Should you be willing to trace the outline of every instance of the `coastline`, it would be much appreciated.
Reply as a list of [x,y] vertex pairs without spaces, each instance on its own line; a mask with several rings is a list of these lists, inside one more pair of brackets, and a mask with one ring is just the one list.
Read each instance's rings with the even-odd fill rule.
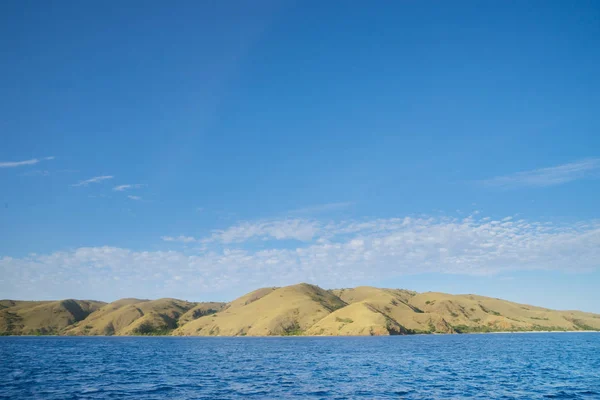
[[2,335],[1,337],[26,337],[30,338],[39,337],[90,338],[149,338],[154,337],[187,338],[337,338],[382,337],[401,336],[399,337],[422,336],[451,336],[474,335],[505,334],[534,334],[557,333],[600,333],[600,330],[571,330],[569,331],[508,331],[486,332],[445,333],[421,333],[398,335],[277,335],[255,336],[248,335],[228,336],[175,335],[85,335]]

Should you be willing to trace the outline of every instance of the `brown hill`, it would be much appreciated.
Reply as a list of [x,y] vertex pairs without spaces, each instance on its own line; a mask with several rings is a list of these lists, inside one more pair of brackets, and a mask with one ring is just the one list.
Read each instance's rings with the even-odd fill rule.
[[139,335],[166,334],[177,327],[179,318],[198,305],[198,304],[175,299],[142,300],[128,298],[107,304],[63,333],[70,335]]
[[313,285],[305,284],[300,284],[281,288],[260,289],[250,293],[232,302],[221,311],[213,315],[202,317],[186,324],[176,330],[174,335],[231,336],[254,336],[287,335],[299,334],[304,332],[318,321],[333,311],[346,305],[343,301],[330,292]]
[[516,331],[567,331],[600,330],[600,315],[575,311],[559,311],[476,295],[453,295],[433,292],[419,293],[407,290],[367,287],[327,290],[308,284],[300,284],[280,288],[272,287],[255,290],[229,303],[195,303],[174,299],[143,300],[137,299],[122,299],[108,304],[100,302],[72,300],[54,301],[22,301],[0,300],[0,334],[129,335],[233,336],[306,335],[386,335],[424,333],[454,333]]
[[351,289],[340,289],[330,291],[350,305],[334,312],[329,316],[320,321],[308,330],[306,334],[315,335],[379,335],[435,332],[442,333],[454,333],[452,329],[440,315],[428,315],[410,303],[416,292],[396,289],[382,289],[371,287],[358,287]]
[[475,295],[451,295],[442,293],[429,292],[416,295],[410,300],[410,304],[429,314],[436,314],[443,317],[458,332],[518,331],[569,330],[600,330],[600,315],[575,311],[559,311],[511,302],[504,300]]
[[196,306],[190,309],[180,317],[179,316],[178,323],[179,326],[204,316],[214,314],[220,311],[225,307],[227,303],[217,302],[203,302],[196,305]]
[[20,301],[4,300],[0,301],[0,334],[24,335],[45,334],[57,334],[63,331],[66,327],[83,320],[94,311],[106,303],[101,302],[76,300],[70,299],[59,301]]

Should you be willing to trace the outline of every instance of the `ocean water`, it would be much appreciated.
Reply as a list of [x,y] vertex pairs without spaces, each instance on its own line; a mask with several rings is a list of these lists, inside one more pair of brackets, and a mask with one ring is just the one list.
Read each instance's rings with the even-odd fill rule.
[[0,399],[225,399],[238,398],[277,399],[285,398],[346,399],[358,398],[405,399],[600,399],[600,333],[540,333],[532,334],[430,335],[381,337],[364,337],[204,338],[156,337],[0,337]]

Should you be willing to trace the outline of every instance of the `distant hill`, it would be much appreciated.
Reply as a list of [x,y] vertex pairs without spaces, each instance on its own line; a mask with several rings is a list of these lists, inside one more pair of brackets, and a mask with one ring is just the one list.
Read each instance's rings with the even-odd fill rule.
[[181,300],[164,298],[156,300],[123,299],[104,305],[85,319],[64,330],[61,334],[70,335],[157,335],[168,334],[173,330],[178,327],[179,321],[186,322],[192,321],[196,318],[216,312],[223,307],[225,303],[194,303]]
[[475,295],[453,295],[433,292],[419,293],[407,290],[366,287],[326,290],[317,286],[304,283],[280,288],[262,288],[249,293],[229,303],[208,302],[197,303],[174,299],[143,300],[139,299],[123,299],[110,303],[75,300],[49,301],[0,301],[0,335],[149,335],[208,336],[277,336],[300,335],[323,336],[389,335],[427,333],[461,333],[515,331],[569,331],[600,330],[600,315],[576,311],[558,311]]
[[106,303],[95,301],[86,301],[69,299],[60,301],[22,301],[0,300],[0,334],[23,335],[35,335],[37,334],[48,335],[60,334],[67,328],[83,320]]

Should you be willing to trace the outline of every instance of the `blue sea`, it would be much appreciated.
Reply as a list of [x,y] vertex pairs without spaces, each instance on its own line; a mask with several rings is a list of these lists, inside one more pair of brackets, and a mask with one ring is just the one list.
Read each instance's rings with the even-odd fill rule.
[[600,399],[600,333],[539,333],[529,334],[420,335],[416,336],[370,337],[191,338],[171,337],[0,337],[0,399],[222,399],[243,398],[272,399],[293,398],[340,399]]

